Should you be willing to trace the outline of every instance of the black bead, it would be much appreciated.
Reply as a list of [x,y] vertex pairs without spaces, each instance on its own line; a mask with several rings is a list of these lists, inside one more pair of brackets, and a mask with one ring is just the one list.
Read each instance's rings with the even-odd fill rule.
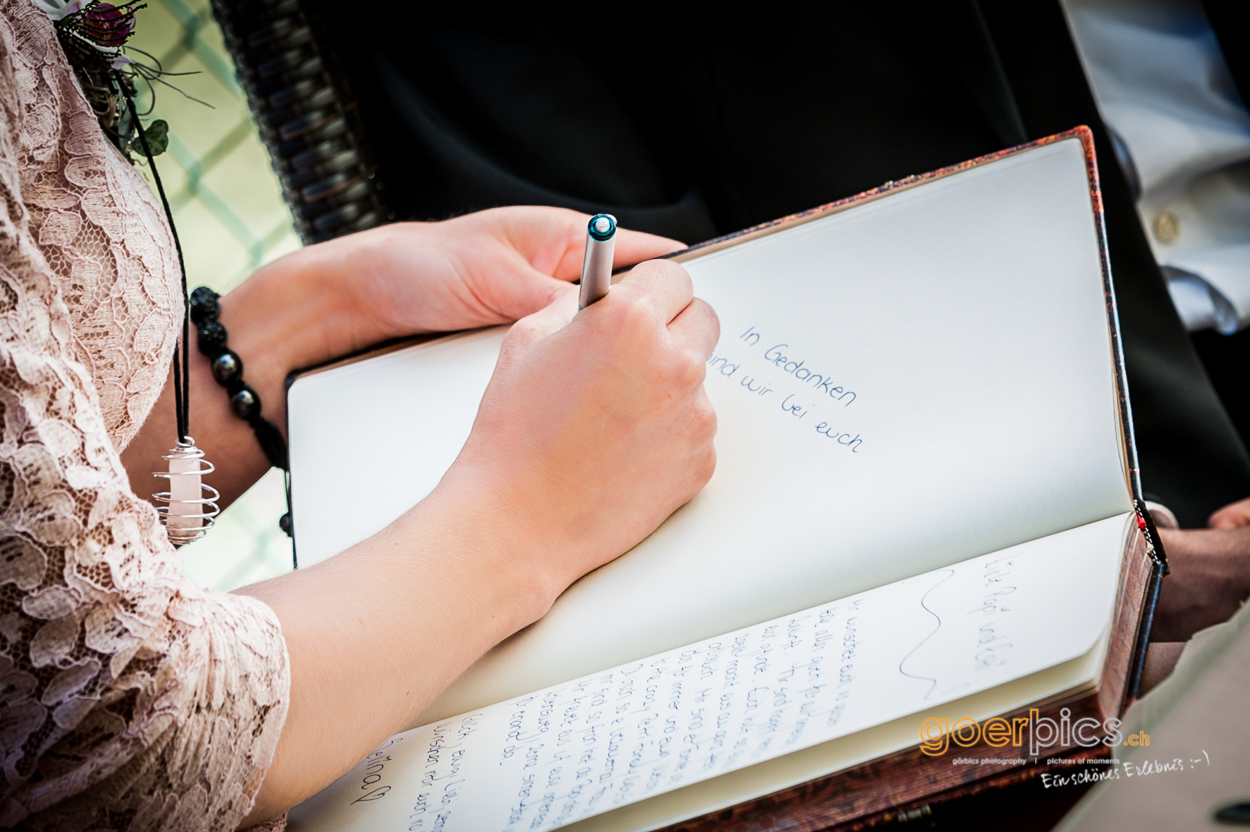
[[293,537],[293,524],[291,514],[288,512],[283,515],[279,520],[279,528],[289,537]]
[[210,358],[215,358],[226,346],[228,334],[225,328],[218,321],[210,320],[199,325],[197,333],[197,345],[200,352]]
[[192,292],[189,301],[189,317],[197,326],[209,320],[216,320],[220,312],[217,293],[207,287],[201,286]]
[[232,350],[227,348],[212,361],[212,373],[217,382],[224,386],[229,386],[241,377],[243,372],[243,363],[240,357]]
[[244,385],[240,390],[230,397],[230,402],[233,412],[239,417],[249,421],[261,411],[261,403],[259,397],[250,386]]

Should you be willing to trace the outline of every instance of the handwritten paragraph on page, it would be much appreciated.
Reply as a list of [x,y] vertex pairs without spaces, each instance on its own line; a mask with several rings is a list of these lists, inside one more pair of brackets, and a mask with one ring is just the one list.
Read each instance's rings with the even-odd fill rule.
[[594,674],[394,736],[336,783],[292,813],[292,830],[304,832],[327,829],[409,830],[416,832],[497,829],[542,832],[618,807],[846,735],[982,691],[1080,656],[1092,649],[1110,620],[1125,519],[1121,515]]

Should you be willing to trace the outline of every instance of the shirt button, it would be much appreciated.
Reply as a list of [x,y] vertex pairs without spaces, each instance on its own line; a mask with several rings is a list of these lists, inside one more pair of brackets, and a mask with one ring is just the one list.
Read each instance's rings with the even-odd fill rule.
[[1168,210],[1159,214],[1154,221],[1153,228],[1156,238],[1163,243],[1173,243],[1179,238],[1181,230],[1179,218],[1173,213]]

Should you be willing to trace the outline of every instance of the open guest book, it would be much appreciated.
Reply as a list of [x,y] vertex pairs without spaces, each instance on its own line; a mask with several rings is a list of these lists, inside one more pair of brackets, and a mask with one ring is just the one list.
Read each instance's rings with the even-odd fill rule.
[[[708,364],[705,386],[719,418],[717,470],[707,487],[637,547],[574,584],[542,619],[483,657],[415,721],[335,783],[291,812],[291,830],[488,830],[817,829],[906,814],[953,795],[1037,773],[1056,755],[1096,757],[1122,741],[1116,718],[1132,694],[1163,560],[1142,510],[1091,135],[1082,129],[905,181],[675,254],[721,319],[721,338]],[[428,340],[300,375],[288,392],[295,537],[303,566],[328,558],[376,532],[432,490],[462,447],[494,367],[504,328]]]

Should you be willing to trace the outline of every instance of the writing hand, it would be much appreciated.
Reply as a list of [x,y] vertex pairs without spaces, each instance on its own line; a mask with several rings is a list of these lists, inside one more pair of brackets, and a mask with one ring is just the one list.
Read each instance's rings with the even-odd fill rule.
[[577,313],[577,291],[566,286],[554,304],[516,324],[505,340],[498,366],[483,400],[470,439],[432,499],[480,506],[479,516],[507,540],[514,556],[530,558],[535,572],[548,575],[550,592],[541,600],[542,610],[572,581],[634,546],[704,486],[714,469],[715,415],[702,386],[706,360],[718,337],[720,325],[709,305],[693,297],[689,275],[677,264],[657,261],[641,264],[595,305]]
[[1229,619],[1250,595],[1250,499],[1228,505],[1211,516],[1208,529],[1192,530],[1159,529],[1172,572],[1163,582],[1151,638],[1155,641],[1186,641],[1198,630]]
[[[221,299],[221,322],[230,332],[230,345],[246,362],[246,379],[263,401],[264,415],[281,427],[285,425],[285,380],[293,370],[313,367],[394,338],[511,322],[544,308],[580,276],[588,216],[568,210],[542,207],[513,207],[485,211],[442,222],[394,224],[311,246],[270,263]],[[191,356],[198,442],[208,455],[233,461],[220,469],[213,480],[226,506],[270,468],[247,424],[236,417],[210,373],[207,360]],[[171,383],[140,435],[127,450],[126,462],[137,494],[150,490],[150,471],[162,469],[174,420]],[[622,266],[682,248],[680,242],[624,230],[618,232],[615,262]]]
[[291,705],[274,758],[249,819],[267,818],[318,791],[409,721],[457,676],[495,644],[538,619],[573,580],[631,548],[703,487],[714,469],[715,416],[702,388],[705,363],[720,331],[709,305],[693,298],[690,279],[678,264],[651,261],[638,267],[592,307],[577,313],[577,290],[563,283],[554,304],[516,324],[509,334],[467,444],[436,490],[387,528],[332,559],[243,590],[267,603],[280,619],[291,665]]

